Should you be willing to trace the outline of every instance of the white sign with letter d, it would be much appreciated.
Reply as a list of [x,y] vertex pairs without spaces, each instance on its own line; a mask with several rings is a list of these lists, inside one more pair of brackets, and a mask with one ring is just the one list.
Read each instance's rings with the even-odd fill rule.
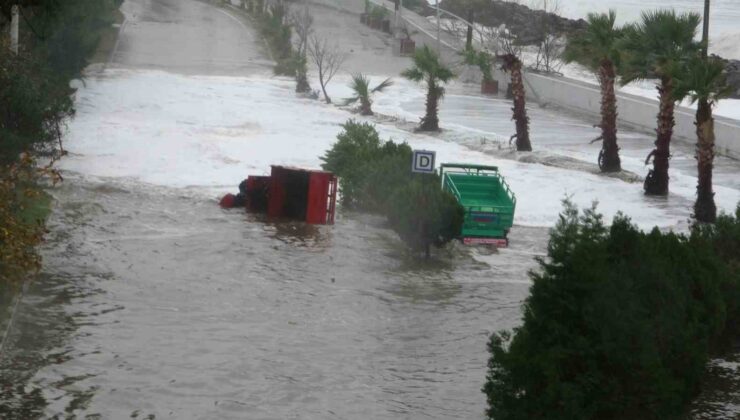
[[413,150],[412,172],[417,173],[434,173],[435,167],[435,162],[436,152],[432,151],[418,150]]

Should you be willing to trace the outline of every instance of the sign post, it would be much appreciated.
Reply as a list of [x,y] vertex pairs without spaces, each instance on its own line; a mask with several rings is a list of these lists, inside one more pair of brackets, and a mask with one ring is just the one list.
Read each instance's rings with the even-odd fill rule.
[[421,173],[430,174],[435,172],[435,166],[436,152],[432,151],[420,150],[413,150],[412,169],[412,173]]

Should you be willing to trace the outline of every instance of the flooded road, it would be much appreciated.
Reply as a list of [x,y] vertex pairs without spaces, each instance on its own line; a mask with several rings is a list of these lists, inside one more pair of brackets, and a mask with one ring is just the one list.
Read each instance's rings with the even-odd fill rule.
[[[56,201],[43,254],[45,267],[21,300],[6,347],[0,358],[0,418],[172,419],[483,419],[486,397],[481,393],[487,360],[486,343],[491,332],[518,326],[529,283],[526,271],[536,267],[534,257],[544,254],[547,228],[515,226],[510,249],[491,256],[453,246],[440,252],[432,263],[420,264],[405,253],[395,234],[377,217],[341,212],[334,227],[268,222],[240,211],[223,211],[215,205],[221,178],[235,184],[260,158],[270,163],[291,146],[280,135],[302,130],[303,147],[293,146],[292,153],[313,163],[333,136],[349,113],[320,105],[303,106],[283,80],[210,78],[214,76],[270,73],[270,63],[259,54],[258,40],[238,18],[195,0],[127,0],[123,7],[128,20],[111,68],[125,71],[109,71],[89,83],[93,87],[79,95],[78,127],[85,128],[86,138],[78,137],[67,160],[66,182],[51,191]],[[275,148],[276,154],[249,153],[258,146]],[[111,99],[133,95],[132,86],[142,91],[141,99]],[[150,101],[141,87],[146,85],[161,102]],[[275,108],[285,108],[294,114],[277,118]],[[143,75],[127,70],[158,70]],[[95,176],[108,169],[116,176]],[[180,143],[158,142],[168,136]]]
[[[487,337],[497,329],[514,327],[519,321],[521,300],[527,295],[526,265],[498,273],[453,249],[430,266],[406,258],[392,232],[383,228],[381,219],[358,215],[340,217],[335,227],[265,223],[240,211],[222,211],[196,190],[177,190],[73,179],[54,192],[58,203],[49,227],[52,233],[44,250],[45,269],[22,302],[11,347],[2,360],[0,418],[26,418],[27,412],[49,417],[63,413],[104,418],[268,418],[272,419],[383,418],[482,418],[485,400],[479,389],[484,381]],[[531,255],[512,253],[498,257],[532,265]],[[534,229],[516,236],[534,241],[542,231]]]

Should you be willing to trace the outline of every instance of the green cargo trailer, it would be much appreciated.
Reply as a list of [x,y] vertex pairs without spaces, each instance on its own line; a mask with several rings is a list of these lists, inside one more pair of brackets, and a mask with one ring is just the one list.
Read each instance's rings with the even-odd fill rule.
[[514,215],[516,204],[516,197],[498,171],[497,167],[491,166],[460,164],[442,164],[440,170],[442,178],[443,189],[453,194],[465,210],[465,216],[461,234],[463,241],[468,244],[482,243],[500,246],[508,246],[507,235],[513,224]]

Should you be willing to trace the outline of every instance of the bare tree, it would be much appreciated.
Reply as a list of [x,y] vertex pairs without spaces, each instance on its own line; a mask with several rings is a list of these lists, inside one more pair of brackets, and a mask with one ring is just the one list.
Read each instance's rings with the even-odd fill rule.
[[302,10],[294,11],[291,15],[290,20],[296,36],[295,44],[296,54],[296,92],[303,93],[312,92],[308,82],[307,71],[307,60],[309,37],[313,29],[313,17],[310,13],[306,2]]
[[331,104],[331,100],[326,91],[326,87],[331,80],[341,67],[346,59],[345,54],[340,51],[339,47],[335,44],[330,46],[327,39],[316,36],[311,36],[308,45],[308,54],[315,65],[319,74],[319,79],[326,102]]
[[563,38],[551,24],[551,14],[559,15],[561,11],[562,7],[560,0],[538,0],[532,4],[532,9],[539,9],[543,12],[533,27],[537,28],[538,36],[538,50],[534,69],[550,73],[557,72],[561,69],[563,64],[561,57],[565,47],[565,43]]

